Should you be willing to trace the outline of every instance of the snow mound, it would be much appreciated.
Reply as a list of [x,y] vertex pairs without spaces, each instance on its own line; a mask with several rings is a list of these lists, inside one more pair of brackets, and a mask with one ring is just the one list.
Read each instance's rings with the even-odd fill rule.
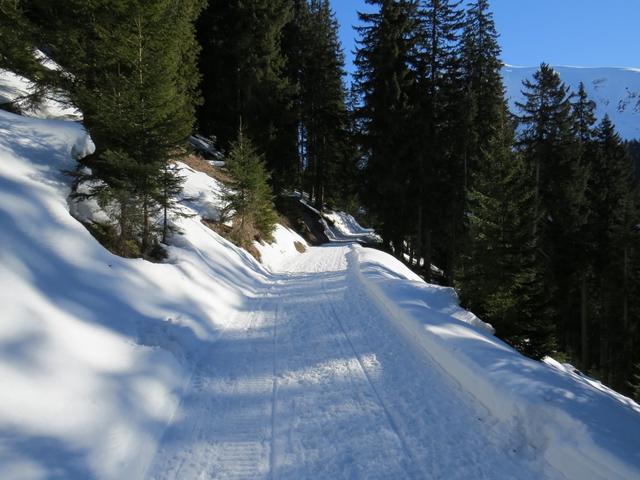
[[353,245],[349,268],[373,302],[384,311],[417,351],[430,356],[453,378],[495,417],[520,431],[531,445],[542,452],[549,463],[568,478],[611,479],[640,478],[640,416],[636,404],[628,399],[621,401],[620,395],[605,391],[557,364],[552,366],[526,358],[491,334],[489,327],[471,314],[467,318],[449,291],[423,283],[396,259],[379,252]]
[[309,204],[307,195],[299,192],[293,192],[303,206],[317,215],[320,223],[329,242],[338,243],[345,243],[358,242],[368,244],[374,244],[381,243],[382,239],[379,235],[375,233],[374,229],[361,227],[353,216],[345,212],[337,211],[320,211]]
[[302,237],[292,230],[279,224],[277,224],[273,236],[275,241],[270,244],[258,242],[253,242],[260,253],[262,264],[272,272],[281,272],[282,266],[290,262],[294,258],[303,253],[298,250],[299,247],[305,251],[310,247]]

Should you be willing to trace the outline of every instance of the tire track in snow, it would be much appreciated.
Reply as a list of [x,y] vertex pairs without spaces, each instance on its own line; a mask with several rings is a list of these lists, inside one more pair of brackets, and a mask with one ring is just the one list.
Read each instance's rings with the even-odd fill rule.
[[271,427],[270,467],[270,476],[271,480],[277,480],[277,453],[276,449],[277,445],[276,432],[277,399],[278,389],[278,314],[279,308],[276,303],[273,326],[273,371],[272,404]]
[[359,366],[359,369],[366,380],[374,395],[385,415],[389,425],[399,440],[406,455],[410,460],[413,467],[409,473],[411,475],[418,473],[424,478],[427,477],[420,464],[407,439],[400,429],[386,403],[381,396],[365,366],[361,355],[354,345],[342,322],[338,313],[335,308],[334,303],[330,301],[330,298],[327,292],[325,282],[321,282],[323,292],[328,301],[326,302],[329,306],[332,316],[343,335]]
[[269,391],[267,414],[272,414],[273,375],[271,371],[265,374],[257,370],[260,364],[256,359],[273,356],[272,343],[265,344],[261,339],[265,328],[273,328],[268,322],[276,319],[270,313],[270,295],[266,294],[250,300],[248,313],[238,315],[236,324],[223,329],[216,342],[212,343],[209,354],[203,356],[192,381],[181,402],[181,408],[174,421],[167,429],[154,459],[148,471],[148,478],[155,480],[177,480],[203,478],[250,480],[271,478],[270,464],[271,423],[266,415],[261,418],[258,414],[262,408],[260,398]]

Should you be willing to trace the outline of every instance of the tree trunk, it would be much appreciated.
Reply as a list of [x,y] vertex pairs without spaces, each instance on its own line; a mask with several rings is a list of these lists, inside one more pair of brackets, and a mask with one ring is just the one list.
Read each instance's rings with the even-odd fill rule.
[[589,338],[587,300],[587,277],[586,272],[583,271],[581,281],[581,354],[582,370],[586,372],[589,367]]

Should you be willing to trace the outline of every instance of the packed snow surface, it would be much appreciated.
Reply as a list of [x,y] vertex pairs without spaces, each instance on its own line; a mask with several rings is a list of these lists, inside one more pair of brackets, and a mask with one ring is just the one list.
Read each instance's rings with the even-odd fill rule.
[[[601,119],[608,114],[622,137],[627,140],[640,139],[640,69],[634,68],[590,68],[567,66],[553,66],[565,84],[570,87],[573,92],[577,92],[580,82],[583,82],[590,98],[596,102],[597,106],[596,115]],[[512,111],[518,115],[519,109],[515,106],[515,102],[524,102],[522,81],[526,79],[531,80],[538,67],[521,67],[508,65],[503,68],[503,76],[507,93]]]
[[577,377],[569,370],[526,359],[491,335],[490,327],[459,307],[453,290],[426,284],[398,261],[381,252],[342,242],[297,253],[293,244],[304,240],[280,226],[273,246],[258,245],[266,264],[262,265],[200,223],[219,212],[219,183],[181,164],[187,182],[181,204],[187,216],[174,219],[183,234],[174,236],[167,264],[117,258],[104,250],[69,212],[69,180],[61,171],[75,167],[75,159],[93,148],[79,123],[34,119],[0,112],[0,379],[0,478],[5,479],[353,479],[562,479],[640,479],[640,416],[637,405]]

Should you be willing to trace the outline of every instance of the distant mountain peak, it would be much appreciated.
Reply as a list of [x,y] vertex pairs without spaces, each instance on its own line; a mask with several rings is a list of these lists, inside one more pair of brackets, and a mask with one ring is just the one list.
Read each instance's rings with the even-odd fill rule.
[[[568,66],[552,66],[560,75],[562,79],[572,90],[577,91],[579,83],[583,82],[590,98],[597,103],[597,116],[601,120],[607,113],[615,124],[620,135],[627,140],[640,139],[640,68],[620,67],[590,67]],[[506,64],[503,69],[503,76],[509,104],[513,111],[517,113],[515,102],[520,102],[524,100],[522,93],[522,81],[533,76],[538,67],[515,66]]]

